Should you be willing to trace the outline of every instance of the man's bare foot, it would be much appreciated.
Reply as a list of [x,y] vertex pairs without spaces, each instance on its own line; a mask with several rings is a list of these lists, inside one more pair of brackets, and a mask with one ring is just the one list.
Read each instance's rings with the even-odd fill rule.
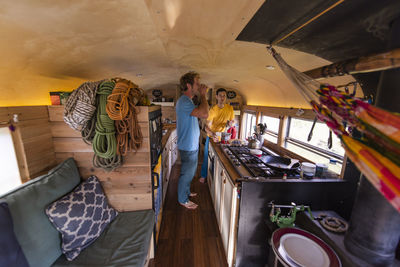
[[198,205],[191,201],[189,201],[185,203],[180,203],[180,202],[178,203],[188,209],[193,210],[197,208],[198,206]]
[[200,178],[199,179],[200,184],[201,183],[205,183],[205,179],[206,178],[202,177]]
[[195,197],[199,194],[193,192],[192,194],[192,191],[189,195],[189,197]]

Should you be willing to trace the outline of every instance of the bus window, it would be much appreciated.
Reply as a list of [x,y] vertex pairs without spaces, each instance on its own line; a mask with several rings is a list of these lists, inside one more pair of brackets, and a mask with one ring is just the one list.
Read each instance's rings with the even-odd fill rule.
[[272,117],[263,115],[262,117],[261,115],[261,123],[265,123],[267,125],[267,129],[265,134],[263,135],[264,139],[265,139],[276,144],[277,144],[279,128],[279,124],[280,122],[279,118]]
[[313,121],[309,120],[293,118],[289,118],[288,131],[285,141],[285,147],[294,152],[317,163],[322,163],[329,164],[330,158],[337,162],[332,170],[338,174],[340,174],[345,151],[341,145],[340,140],[336,135],[332,133],[332,148],[328,149],[329,128],[324,123],[317,121],[314,128],[312,138],[309,143],[307,140]]

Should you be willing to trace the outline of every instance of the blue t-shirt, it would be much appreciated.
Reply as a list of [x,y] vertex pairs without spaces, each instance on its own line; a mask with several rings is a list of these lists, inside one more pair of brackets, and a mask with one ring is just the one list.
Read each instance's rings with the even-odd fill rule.
[[193,110],[195,106],[192,100],[186,95],[182,95],[177,102],[176,106],[177,124],[178,149],[186,151],[193,151],[198,150],[199,144],[199,139],[200,131],[197,117],[192,116],[190,115]]

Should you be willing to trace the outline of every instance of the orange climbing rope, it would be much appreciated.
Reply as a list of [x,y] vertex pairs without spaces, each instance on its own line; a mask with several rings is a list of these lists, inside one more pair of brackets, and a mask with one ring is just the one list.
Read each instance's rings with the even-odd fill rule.
[[136,105],[144,96],[144,92],[134,83],[126,79],[116,78],[115,80],[116,84],[111,94],[108,96],[106,110],[109,117],[115,121],[115,125],[117,132],[117,154],[124,156],[130,151],[140,148],[143,138],[141,130],[137,120],[137,115],[139,110]]

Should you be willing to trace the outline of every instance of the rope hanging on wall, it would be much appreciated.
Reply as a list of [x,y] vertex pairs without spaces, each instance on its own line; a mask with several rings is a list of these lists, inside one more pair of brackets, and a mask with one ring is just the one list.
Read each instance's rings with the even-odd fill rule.
[[110,171],[121,165],[122,160],[121,156],[117,155],[117,144],[115,136],[115,129],[114,122],[108,115],[106,111],[107,98],[111,93],[115,85],[114,81],[105,81],[101,83],[97,92],[97,102],[96,127],[95,134],[93,140],[93,149],[95,154],[93,159],[93,163],[95,167],[100,167],[109,171]]
[[141,145],[143,137],[137,118],[137,114],[139,110],[136,105],[144,96],[144,92],[134,83],[126,79],[116,78],[116,83],[111,95],[108,96],[106,109],[107,113],[111,119],[115,120],[115,125],[117,132],[117,154],[124,156],[131,150],[137,150]]
[[83,130],[86,128],[89,121],[93,116],[96,110],[96,94],[99,84],[103,81],[97,81],[95,82],[86,82],[81,85],[71,93],[66,102],[64,109],[64,121],[73,129],[79,131]]

